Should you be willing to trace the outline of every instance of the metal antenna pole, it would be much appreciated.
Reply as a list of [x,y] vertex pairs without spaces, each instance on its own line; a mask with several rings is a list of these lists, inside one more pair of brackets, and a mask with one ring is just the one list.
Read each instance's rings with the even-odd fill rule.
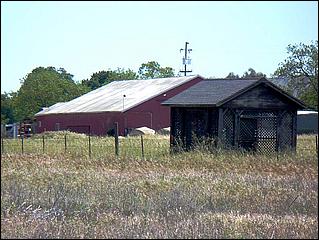
[[184,68],[185,66],[184,75],[185,76],[186,76],[187,68],[186,70],[187,66],[186,64],[187,58],[187,45],[190,43],[186,42],[185,43],[185,63]]
[[[184,76],[186,76],[187,72],[193,72],[191,71],[187,71],[187,59],[188,61],[187,56],[188,49],[187,51],[187,45],[190,43],[186,42],[185,43],[185,49],[180,49],[180,51],[185,50],[185,54],[184,57],[185,55],[184,62],[184,70],[179,71],[182,72],[184,72]],[[190,52],[192,49],[189,49]]]

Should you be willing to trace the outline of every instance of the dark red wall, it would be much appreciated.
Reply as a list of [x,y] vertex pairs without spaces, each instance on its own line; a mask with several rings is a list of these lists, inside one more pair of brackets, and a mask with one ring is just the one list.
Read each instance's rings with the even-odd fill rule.
[[[62,114],[56,114],[40,116],[36,117],[37,121],[37,132],[40,133],[44,131],[53,131],[57,130],[56,127],[56,123],[60,123],[59,130],[63,130],[70,129],[73,131],[78,132],[88,133],[90,132],[94,135],[105,135],[108,129],[112,128],[114,126],[114,122],[119,122],[120,120],[121,113],[117,112],[107,112],[103,113],[84,113]],[[39,121],[41,121],[41,127],[40,125]]]
[[[170,126],[170,108],[167,106],[162,106],[161,103],[194,85],[202,80],[202,78],[196,78],[180,86],[173,89],[139,105],[131,109],[124,113],[124,128],[130,128],[146,126],[155,130],[158,130],[162,128]],[[166,94],[166,96],[163,95]]]
[[[92,135],[105,135],[108,129],[112,128],[115,122],[119,122],[119,134],[123,136],[126,128],[135,128],[145,126],[157,130],[170,126],[170,107],[160,105],[162,102],[189,88],[202,80],[202,78],[198,77],[184,84],[158,96],[143,103],[123,113],[117,112],[91,113],[65,114],[56,114],[40,116],[36,117],[38,123],[37,132],[39,133],[45,131],[56,131],[56,123],[60,123],[59,130],[64,130],[69,128],[74,131],[88,133],[89,128]],[[39,121],[41,121],[41,126],[39,126]]]

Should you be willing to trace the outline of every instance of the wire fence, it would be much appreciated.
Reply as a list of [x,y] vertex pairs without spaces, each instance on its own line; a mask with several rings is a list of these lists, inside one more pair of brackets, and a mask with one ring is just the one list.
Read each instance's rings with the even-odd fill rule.
[[79,137],[66,134],[65,135],[52,138],[44,135],[36,137],[11,139],[9,138],[1,138],[1,154],[7,153],[8,154],[16,154],[14,153],[28,154],[32,153],[39,154],[69,154],[79,156],[86,156],[96,158],[103,157],[101,158],[118,156],[123,157],[133,157],[150,158],[169,154],[169,137],[165,136],[147,137],[142,136],[134,137],[118,138],[118,144],[116,144],[116,137],[99,137],[87,135]]
[[[147,159],[164,156],[168,156],[170,153],[170,143],[169,136],[162,135],[127,137],[100,137],[88,135],[68,133],[59,134],[51,136],[44,134],[35,135],[29,138],[23,138],[23,137],[14,139],[10,138],[1,138],[1,154],[14,154],[18,153],[25,154],[68,154],[81,157],[86,156],[90,158],[102,158],[127,157]],[[309,151],[318,153],[318,137],[312,135],[310,136],[298,137],[297,146],[297,152],[300,153]]]

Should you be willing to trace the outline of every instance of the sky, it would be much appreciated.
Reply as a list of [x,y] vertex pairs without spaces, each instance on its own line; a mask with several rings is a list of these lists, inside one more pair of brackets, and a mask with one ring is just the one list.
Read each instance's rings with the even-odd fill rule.
[[187,69],[193,71],[191,75],[198,74],[204,77],[224,78],[231,72],[241,75],[250,68],[270,76],[287,57],[287,45],[300,43],[309,44],[318,39],[318,2],[314,1],[232,2],[187,1],[131,2],[127,1],[101,2],[75,2],[1,1],[1,93],[20,90],[21,85],[20,80],[37,67],[61,67],[73,75],[76,82],[90,78],[94,72],[118,68],[131,69],[136,72],[143,62],[156,61],[163,67],[172,67],[177,74],[182,68],[182,54],[179,49],[185,48],[185,41],[189,42],[191,64]]

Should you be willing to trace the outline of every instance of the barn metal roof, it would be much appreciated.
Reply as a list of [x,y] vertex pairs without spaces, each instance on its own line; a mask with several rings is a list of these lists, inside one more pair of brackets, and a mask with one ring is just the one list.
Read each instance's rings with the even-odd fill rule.
[[[141,80],[127,80],[115,81],[74,99],[68,102],[56,104],[35,114],[35,116],[46,115],[51,114],[72,113],[104,112],[124,112],[148,100],[166,92],[198,77],[203,78],[196,74],[195,76],[176,77]],[[123,98],[124,100],[124,107],[123,104]]]
[[299,110],[301,111],[297,111],[297,115],[304,115],[313,114],[317,114],[318,116],[318,112],[317,111],[307,110]]
[[202,105],[219,106],[234,98],[257,85],[262,82],[265,83],[272,88],[291,100],[296,103],[299,107],[304,108],[305,106],[301,101],[288,94],[274,84],[269,81],[265,78],[251,78],[247,79],[207,79],[196,84],[184,91],[178,94],[162,103],[164,105],[189,106],[194,105]]

